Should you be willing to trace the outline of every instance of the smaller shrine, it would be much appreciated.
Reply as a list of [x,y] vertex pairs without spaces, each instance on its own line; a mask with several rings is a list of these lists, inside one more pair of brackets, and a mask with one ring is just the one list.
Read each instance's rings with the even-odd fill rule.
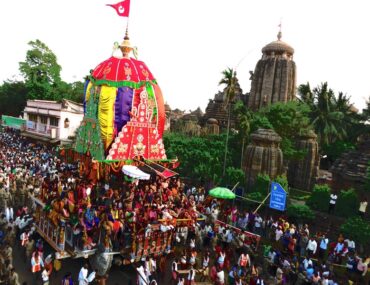
[[[201,118],[200,123],[203,127],[206,125],[209,119],[213,119],[217,120],[219,128],[227,129],[228,113],[228,109],[225,104],[226,100],[225,93],[224,91],[219,91],[214,97],[214,99],[210,99],[208,104],[205,110],[205,115]],[[247,96],[243,92],[237,79],[236,84],[236,95],[234,99],[231,103],[233,106],[239,99],[246,104]],[[235,114],[233,112],[231,115],[231,122],[230,120],[231,127],[234,127],[237,119]]]
[[309,131],[307,134],[303,135],[296,141],[296,148],[307,153],[305,155],[301,160],[294,160],[289,163],[288,177],[289,185],[292,187],[303,190],[311,191],[316,181],[318,175],[319,167],[320,160],[319,159],[317,136],[313,131]]
[[[361,190],[367,190],[369,189],[364,189],[366,181],[367,168],[369,167],[370,157],[370,135],[360,137],[358,145],[356,150],[352,150],[348,152],[344,153],[336,160],[331,168],[332,176],[332,188],[338,190],[342,190],[346,189],[353,188]],[[370,196],[367,191],[364,192],[367,193],[368,199],[370,199]]]
[[246,175],[247,185],[249,188],[254,184],[257,177],[260,173],[269,175],[272,179],[284,173],[283,160],[283,155],[282,151],[279,146],[281,141],[281,137],[273,130],[269,129],[259,129],[255,132],[251,134],[251,143],[247,146],[243,160],[244,160],[244,170]]

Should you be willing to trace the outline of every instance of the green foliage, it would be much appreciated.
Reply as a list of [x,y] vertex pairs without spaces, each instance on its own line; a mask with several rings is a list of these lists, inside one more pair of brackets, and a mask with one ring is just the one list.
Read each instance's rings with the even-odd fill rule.
[[[222,164],[224,155],[225,139],[225,135],[201,137],[191,137],[177,133],[165,133],[164,137],[163,137],[166,148],[167,156],[170,158],[178,157],[180,162],[179,171],[182,175],[191,179],[195,182],[203,183],[207,183],[211,182],[215,184],[221,183],[222,171]],[[233,165],[230,157],[228,154],[227,159],[227,165]],[[238,175],[234,171],[230,169],[233,174]]]
[[369,121],[370,119],[370,96],[369,96],[366,102],[366,108],[362,110],[362,116],[364,121]]
[[280,184],[287,193],[289,193],[289,187],[287,177],[284,175],[280,175],[282,176],[277,176],[274,180],[274,182],[276,182]]
[[364,220],[359,217],[352,217],[348,219],[347,219],[343,225],[342,223],[341,230],[345,236],[350,238],[363,245],[367,244],[370,239],[370,224],[369,222]]
[[61,81],[60,73],[61,71],[61,66],[57,62],[57,57],[48,47],[48,46],[39,40],[28,42],[31,48],[27,52],[25,61],[19,63],[20,71],[24,78],[29,91],[28,97],[31,99],[60,100],[59,96],[53,92],[55,87],[59,85]]
[[56,85],[55,92],[62,95],[61,96],[60,98],[68,99],[78,103],[83,103],[84,97],[84,83],[79,81],[71,83],[67,83],[63,81],[57,86]]
[[256,181],[252,189],[252,192],[258,192],[262,194],[262,196],[266,196],[267,195],[269,191],[269,187],[270,179],[269,175],[265,174],[258,174]]
[[231,187],[232,187],[237,183],[239,182],[239,185],[243,185],[243,184],[245,180],[245,174],[243,170],[239,168],[229,167],[226,168],[226,173],[225,177],[222,178],[222,180],[221,184],[224,185],[228,185]]
[[263,200],[266,196],[260,192],[252,192],[247,194],[246,193],[246,197],[252,200],[258,201],[262,202]]
[[335,210],[336,214],[346,217],[354,216],[357,212],[359,204],[358,198],[356,192],[352,189],[348,189],[350,190],[342,190],[338,196],[338,199]]
[[354,150],[355,149],[355,145],[353,143],[345,141],[339,140],[341,141],[337,141],[329,145],[324,145],[322,153],[324,153],[329,161],[334,162],[341,154],[350,150]]
[[330,193],[330,188],[328,185],[324,184],[325,185],[320,185],[316,184],[309,199],[308,199],[306,204],[312,209],[318,210],[321,211],[327,211],[329,205]]
[[0,87],[0,115],[4,114],[6,115],[18,117],[24,109],[26,104],[27,96],[27,88],[23,82],[13,81],[6,81]]
[[369,191],[370,193],[370,160],[368,163],[367,172],[365,186],[365,191]]
[[84,83],[79,81],[72,83],[67,83],[61,80],[61,76],[60,75],[62,68],[57,61],[57,57],[47,45],[39,40],[38,40],[28,42],[30,48],[27,52],[25,61],[19,63],[19,69],[23,77],[24,77],[28,95],[28,99],[52,100],[57,101],[61,101],[63,98],[82,103],[83,99],[83,95]]
[[304,205],[292,204],[287,207],[287,213],[288,217],[293,219],[297,222],[300,223],[312,221],[315,217],[314,213],[313,212],[308,206]]
[[[310,124],[308,115],[310,110],[307,105],[294,101],[286,103],[276,103],[250,115],[249,122],[250,122],[249,127],[250,132],[254,132],[260,128],[269,129],[273,129],[281,136],[282,140],[280,146],[283,152],[285,159],[302,158],[306,153],[296,148],[295,141],[300,135],[304,134],[310,130]],[[235,110],[240,114],[241,107]]]
[[236,84],[237,82],[236,71],[230,68],[225,69],[227,70],[222,71],[223,76],[219,83],[219,85],[225,85],[225,87],[224,92],[226,97],[225,106],[228,106],[230,102],[234,100],[236,93]]
[[320,147],[329,146],[331,147],[333,143],[339,140],[352,142],[356,142],[357,137],[362,133],[366,133],[365,127],[368,131],[368,127],[360,120],[363,120],[363,116],[361,116],[352,111],[352,104],[350,101],[350,97],[340,91],[337,96],[332,89],[328,87],[327,81],[312,90],[311,89],[308,83],[299,86],[298,91],[301,101],[308,105],[310,109],[309,115],[311,124],[312,124],[317,135],[318,135]]
[[260,128],[265,129],[273,129],[273,125],[270,122],[262,113],[253,113],[251,120],[250,127],[250,132],[252,133],[256,131]]

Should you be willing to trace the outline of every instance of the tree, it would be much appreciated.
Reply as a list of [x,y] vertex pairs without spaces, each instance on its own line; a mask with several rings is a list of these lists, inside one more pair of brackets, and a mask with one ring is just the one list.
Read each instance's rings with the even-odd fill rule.
[[341,216],[348,217],[353,216],[357,214],[358,208],[359,203],[357,194],[356,193],[353,189],[348,189],[350,190],[343,190],[339,193],[336,208],[336,213]]
[[236,95],[236,86],[237,80],[236,75],[236,71],[230,68],[228,68],[222,72],[223,76],[224,77],[220,80],[219,85],[227,85],[224,89],[225,99],[225,106],[228,110],[228,116],[227,127],[226,138],[225,149],[223,165],[223,170],[222,174],[224,177],[226,169],[226,164],[228,148],[228,144],[230,128],[231,112],[231,104],[234,100]]
[[[308,105],[310,109],[309,117],[315,131],[318,136],[321,149],[325,146],[333,143],[338,140],[343,140],[348,138],[348,131],[353,131],[356,124],[359,123],[359,117],[355,115],[351,109],[352,105],[350,102],[350,97],[340,91],[336,97],[333,90],[328,87],[328,83],[326,82],[311,90],[309,83],[298,86],[298,92],[301,101]],[[353,135],[357,138],[356,134]]]
[[366,175],[365,190],[366,191],[370,192],[370,161],[368,161],[367,173]]
[[304,205],[292,204],[287,207],[287,213],[288,217],[293,219],[294,220],[298,223],[302,223],[309,222],[313,220],[315,216],[313,212],[308,206]]
[[57,57],[49,48],[46,44],[37,39],[36,41],[31,41],[28,43],[31,49],[27,51],[25,61],[19,63],[19,69],[22,75],[24,76],[26,85],[28,89],[28,98],[30,99],[61,100],[61,94],[56,92],[56,87],[60,86],[61,80],[60,74],[61,70],[61,66],[57,62]]
[[296,140],[302,135],[306,133],[311,129],[310,125],[309,114],[310,109],[307,105],[294,101],[285,103],[281,103],[281,102],[273,104],[266,109],[262,111],[275,130],[282,138],[281,144],[281,148],[283,152],[286,162],[290,159],[294,158],[299,159],[303,157],[306,154],[296,147]]
[[321,211],[327,211],[328,209],[329,202],[330,196],[330,188],[328,185],[324,184],[325,185],[320,185],[316,184],[313,190],[311,195],[308,199],[307,201],[307,205],[309,206],[313,209]]
[[[224,151],[225,141],[225,135],[216,135],[200,137],[191,136],[192,137],[177,133],[165,133],[163,138],[166,149],[167,157],[171,158],[178,157],[180,162],[179,171],[182,175],[191,179],[193,183],[217,185],[221,183],[222,173],[222,159]],[[232,162],[229,156],[227,163],[231,164]]]
[[236,111],[238,124],[237,125],[238,131],[242,141],[241,152],[241,162],[240,167],[244,166],[242,165],[244,157],[244,152],[246,143],[248,140],[251,129],[251,122],[252,116],[251,112],[247,109],[245,105],[242,101],[237,101],[234,107],[234,111],[235,113]]
[[365,221],[359,217],[352,217],[348,219],[347,219],[343,225],[342,223],[341,230],[345,236],[350,238],[363,245],[367,245],[370,238],[370,223],[367,221]]
[[370,95],[366,102],[366,108],[362,110],[362,114],[364,122],[365,121],[369,121],[370,119]]
[[5,81],[0,87],[0,115],[4,114],[17,117],[21,114],[26,104],[27,96],[27,89],[24,83],[19,81]]

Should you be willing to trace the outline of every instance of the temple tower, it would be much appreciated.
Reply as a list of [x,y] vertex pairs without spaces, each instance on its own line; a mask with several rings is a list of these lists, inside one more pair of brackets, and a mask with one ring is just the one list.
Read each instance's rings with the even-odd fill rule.
[[248,102],[248,107],[254,111],[271,104],[278,102],[287,102],[292,100],[295,98],[296,86],[296,66],[293,60],[294,49],[289,45],[281,40],[282,34],[280,30],[277,36],[277,40],[266,45],[262,50],[263,55],[256,65],[254,72],[250,71],[251,75],[251,89]]

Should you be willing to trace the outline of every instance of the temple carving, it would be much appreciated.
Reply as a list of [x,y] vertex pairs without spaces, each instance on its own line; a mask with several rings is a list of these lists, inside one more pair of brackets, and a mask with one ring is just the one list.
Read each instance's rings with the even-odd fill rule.
[[277,40],[270,43],[262,48],[262,57],[258,62],[255,68],[254,72],[250,72],[251,88],[248,101],[248,107],[254,111],[277,102],[287,102],[293,100],[295,97],[296,85],[296,66],[293,60],[294,49],[289,45],[281,40],[281,31],[279,31]]
[[257,175],[261,173],[269,175],[271,179],[273,179],[278,176],[284,173],[283,159],[283,155],[282,151],[279,146],[281,141],[281,137],[273,130],[269,129],[259,129],[255,132],[251,134],[251,142],[246,149],[244,158],[245,164],[244,168],[248,187],[252,186],[255,182]]

